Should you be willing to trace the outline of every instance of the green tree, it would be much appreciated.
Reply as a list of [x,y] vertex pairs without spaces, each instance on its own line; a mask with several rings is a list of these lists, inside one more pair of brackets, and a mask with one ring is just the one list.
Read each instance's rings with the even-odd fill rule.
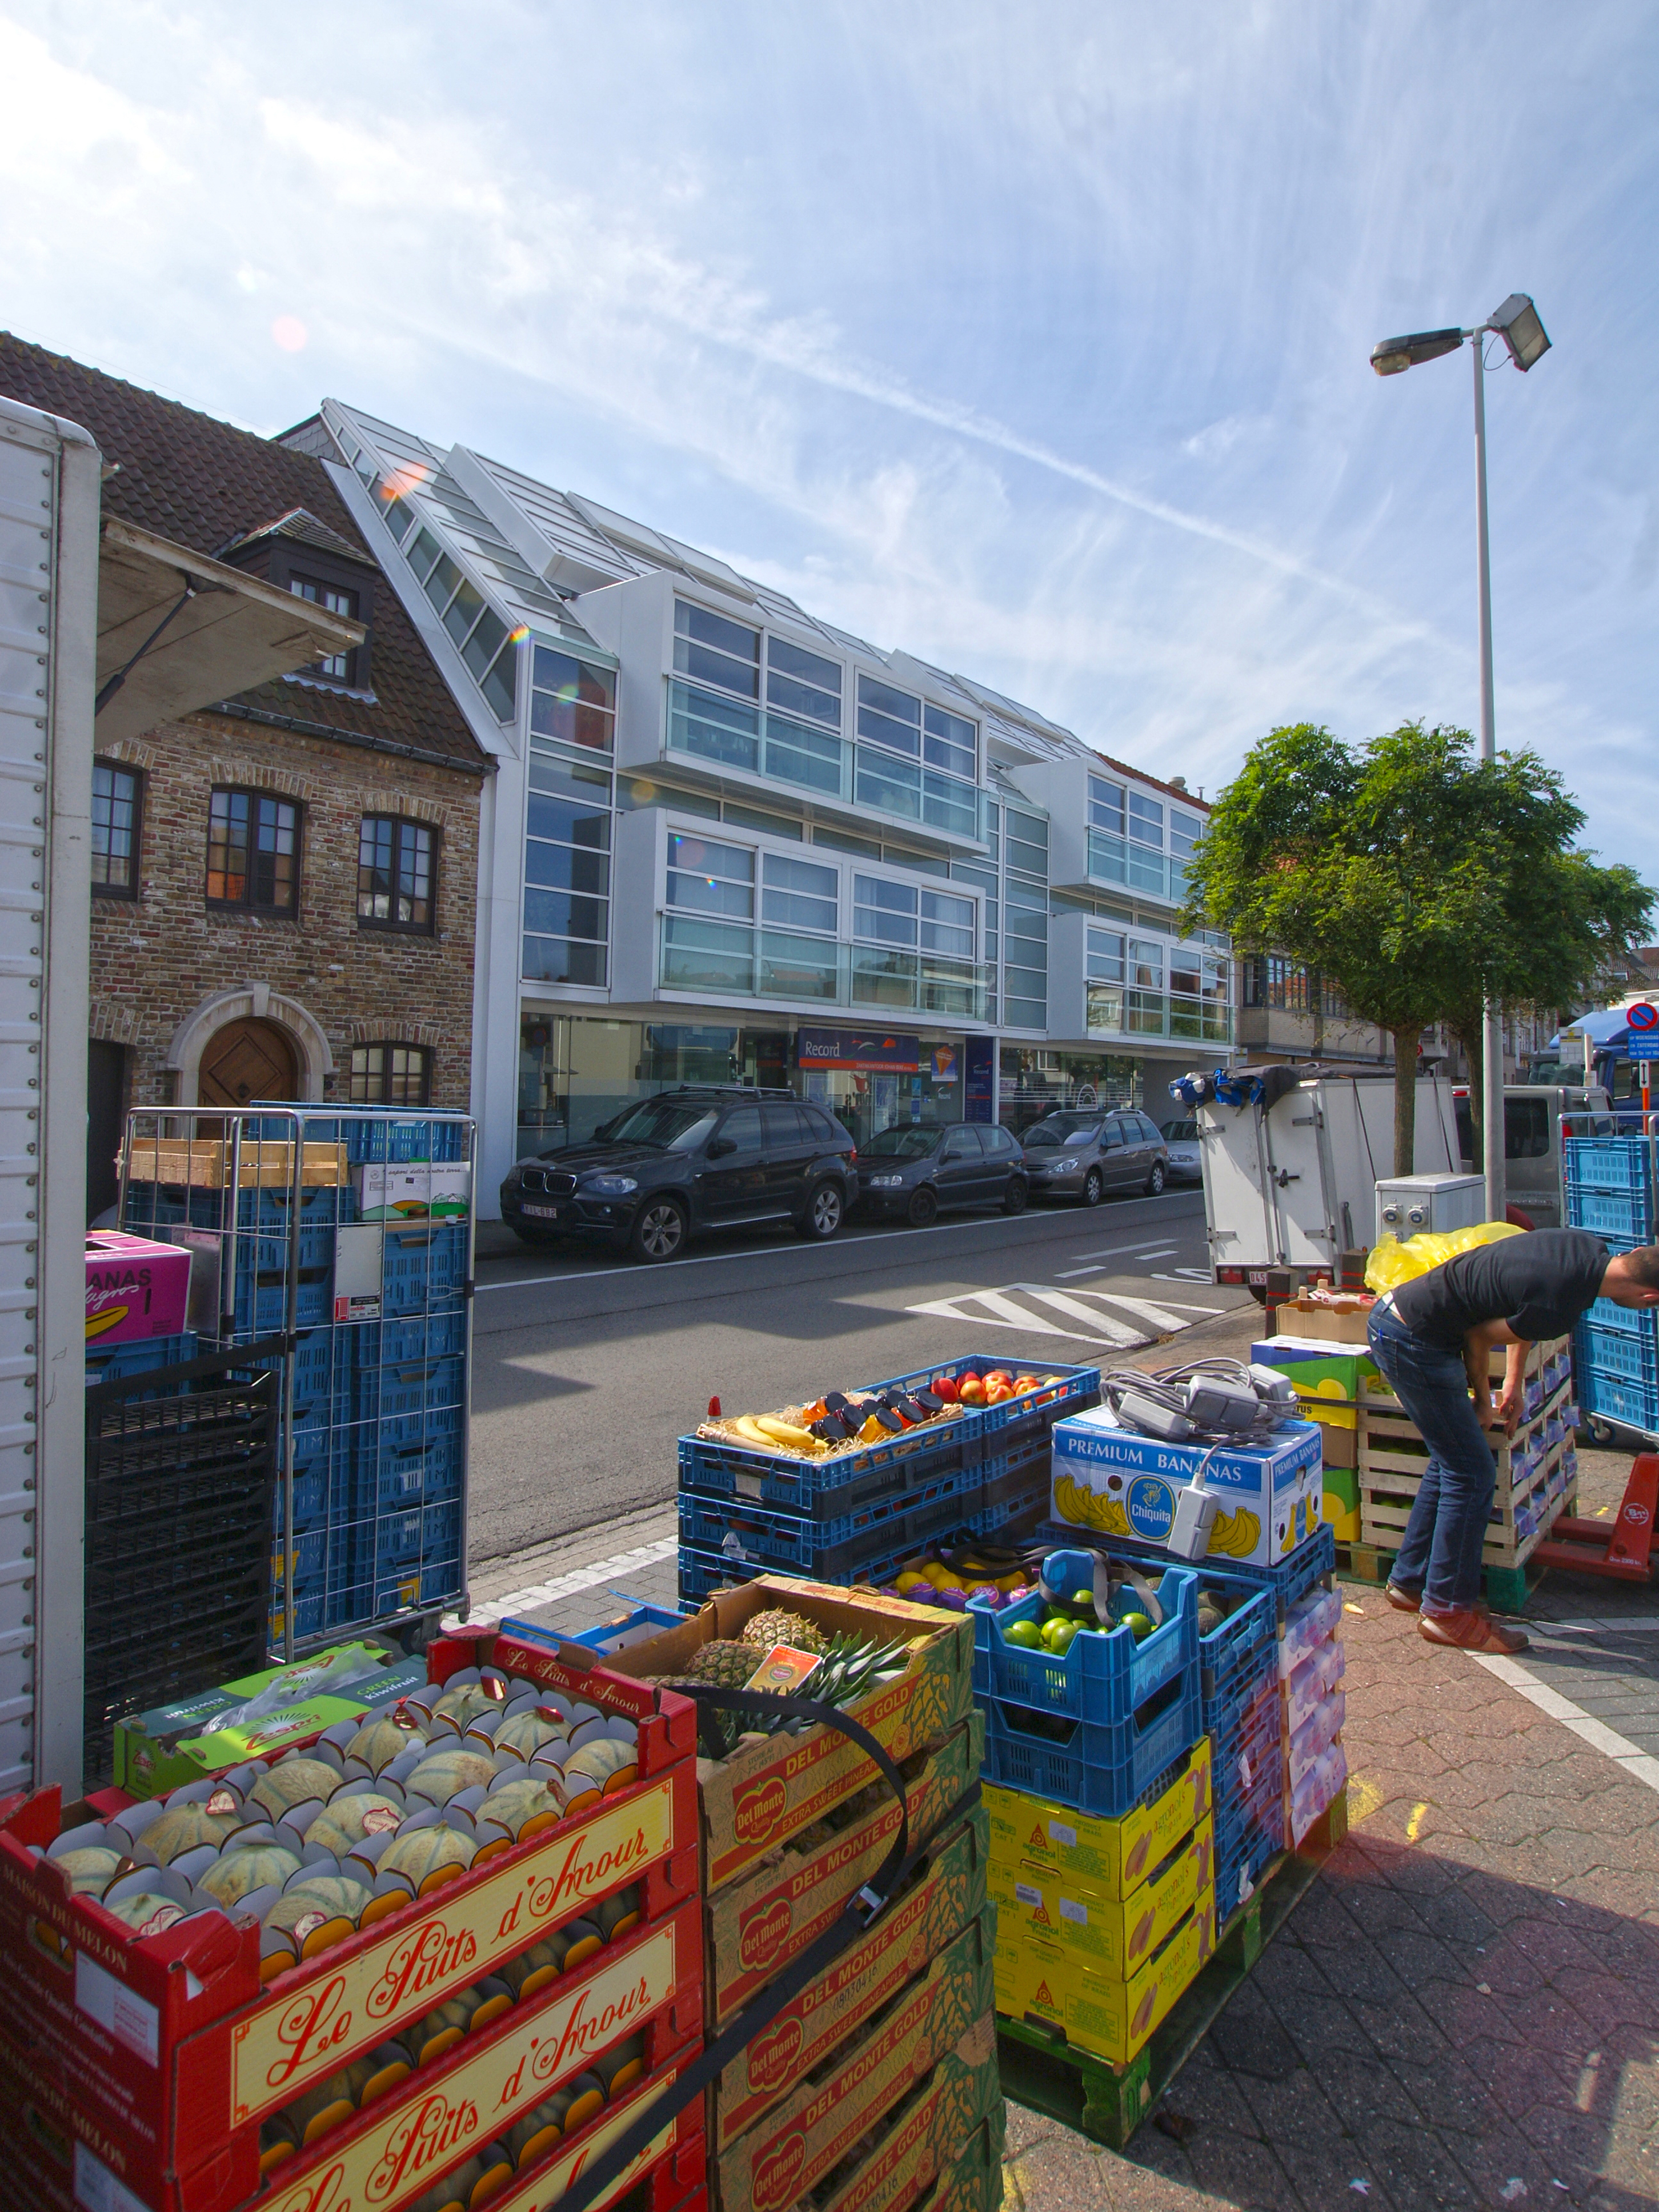
[[1571,845],[1585,819],[1555,774],[1528,751],[1479,763],[1468,732],[1410,722],[1355,748],[1310,723],[1276,728],[1250,750],[1237,777],[1219,797],[1192,864],[1184,924],[1228,929],[1241,954],[1279,951],[1326,975],[1343,990],[1356,1014],[1390,1033],[1395,1051],[1395,1172],[1413,1170],[1416,1067],[1421,1030],[1442,1020],[1465,1036],[1488,994],[1516,1003],[1547,1000],[1570,974],[1577,988],[1614,944],[1629,943],[1654,896],[1625,869],[1604,870]]

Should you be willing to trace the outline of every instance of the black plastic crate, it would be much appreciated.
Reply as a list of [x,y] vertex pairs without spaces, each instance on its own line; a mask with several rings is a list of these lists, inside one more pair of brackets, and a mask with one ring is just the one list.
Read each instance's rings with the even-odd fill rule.
[[[84,1563],[85,1774],[89,1787],[108,1777],[113,1723],[122,1715],[264,1667],[268,1646],[271,1528],[276,1472],[277,1376],[252,1354],[272,1350],[268,1346],[221,1353],[96,1386],[87,1392]],[[162,1376],[179,1385],[177,1396],[150,1395]]]

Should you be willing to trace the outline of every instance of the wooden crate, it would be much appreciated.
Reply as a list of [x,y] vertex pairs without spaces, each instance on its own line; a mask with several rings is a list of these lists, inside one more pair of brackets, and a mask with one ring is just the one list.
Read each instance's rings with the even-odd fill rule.
[[[1416,1481],[1425,1469],[1430,1449],[1402,1409],[1395,1411],[1371,1403],[1361,1407],[1358,1416],[1358,1464],[1362,1483],[1370,1480],[1389,1487],[1397,1486],[1395,1478]],[[1535,1414],[1518,1425],[1513,1439],[1498,1431],[1489,1433],[1498,1469],[1498,1498],[1507,1501],[1510,1494],[1511,1472],[1518,1449],[1540,1432],[1552,1415],[1557,1414],[1571,1395],[1571,1383],[1563,1382]],[[1533,1485],[1523,1482],[1518,1495],[1527,1495]],[[1559,1444],[1551,1449],[1559,1455]]]
[[[127,1167],[131,1181],[206,1188],[223,1188],[228,1176],[232,1146],[219,1139],[156,1139],[141,1136],[132,1140]],[[244,1138],[237,1164],[240,1188],[291,1188],[295,1171],[291,1140]],[[304,1144],[301,1177],[303,1187],[343,1187],[350,1182],[350,1169],[346,1144],[308,1140]]]
[[[1522,1367],[1523,1377],[1530,1378],[1540,1375],[1546,1366],[1571,1347],[1570,1337],[1533,1343]],[[1364,1405],[1398,1407],[1399,1401],[1388,1381],[1380,1376],[1361,1379],[1360,1399]],[[1505,1371],[1506,1349],[1496,1345],[1490,1352],[1489,1376],[1494,1386],[1501,1386]],[[1559,1384],[1550,1396],[1554,1397],[1564,1385]]]
[[[1500,1504],[1495,1497],[1482,1547],[1482,1560],[1487,1564],[1513,1567],[1522,1565],[1559,1512],[1566,1510],[1565,1503],[1552,1509],[1545,1504],[1550,1470],[1559,1463],[1561,1447],[1557,1447],[1536,1471],[1534,1480],[1518,1497]],[[1387,1488],[1369,1486],[1362,1479],[1360,1492],[1361,1534],[1364,1543],[1390,1553],[1399,1551],[1420,1484],[1407,1478],[1393,1478]],[[1525,1512],[1530,1523],[1522,1532],[1518,1522]]]

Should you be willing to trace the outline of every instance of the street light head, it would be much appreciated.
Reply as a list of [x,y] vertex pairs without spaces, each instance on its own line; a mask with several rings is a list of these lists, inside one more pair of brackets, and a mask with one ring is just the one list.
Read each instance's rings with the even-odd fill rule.
[[1503,336],[1515,366],[1523,373],[1530,369],[1551,345],[1530,295],[1513,294],[1492,313],[1487,326]]
[[1464,332],[1458,327],[1405,335],[1379,343],[1370,352],[1370,363],[1376,374],[1382,376],[1393,375],[1460,349],[1464,340]]

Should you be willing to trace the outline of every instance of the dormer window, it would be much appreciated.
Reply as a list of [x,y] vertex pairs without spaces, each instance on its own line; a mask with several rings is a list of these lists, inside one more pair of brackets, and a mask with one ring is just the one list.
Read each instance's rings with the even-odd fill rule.
[[[354,621],[358,618],[359,593],[334,584],[290,572],[289,584],[290,592],[330,611]],[[308,672],[347,684],[353,683],[352,665],[356,657],[356,651],[329,655],[313,665]]]

